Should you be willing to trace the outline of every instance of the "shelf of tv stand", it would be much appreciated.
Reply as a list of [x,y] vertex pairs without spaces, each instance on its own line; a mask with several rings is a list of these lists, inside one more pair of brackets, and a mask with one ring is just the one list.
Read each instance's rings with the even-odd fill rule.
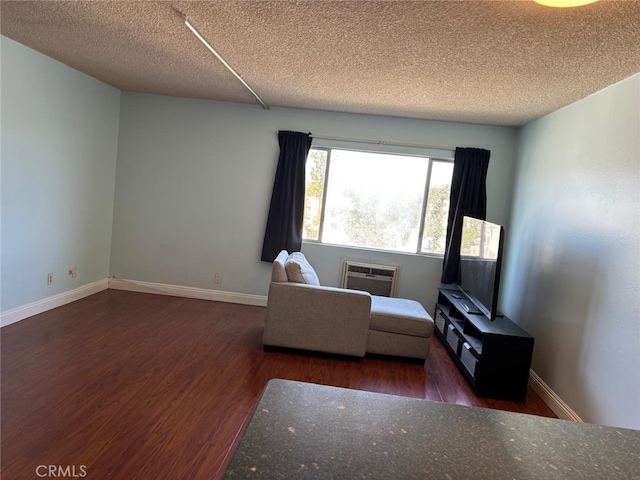
[[436,333],[442,340],[449,353],[473,388],[476,396],[519,401],[525,401],[534,342],[534,338],[505,316],[497,316],[493,322],[485,315],[466,312],[463,303],[470,304],[471,300],[458,290],[440,288],[435,309]]

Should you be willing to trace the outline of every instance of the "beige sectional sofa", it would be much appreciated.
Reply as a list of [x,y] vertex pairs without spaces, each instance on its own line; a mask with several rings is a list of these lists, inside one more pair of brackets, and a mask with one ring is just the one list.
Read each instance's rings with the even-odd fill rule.
[[272,275],[269,291],[263,341],[264,347],[282,347],[361,357],[368,353],[406,357],[424,360],[428,356],[433,328],[433,320],[420,304],[412,300],[372,296],[368,292],[321,286],[315,273],[302,254],[298,252],[291,254],[283,250],[273,262]]

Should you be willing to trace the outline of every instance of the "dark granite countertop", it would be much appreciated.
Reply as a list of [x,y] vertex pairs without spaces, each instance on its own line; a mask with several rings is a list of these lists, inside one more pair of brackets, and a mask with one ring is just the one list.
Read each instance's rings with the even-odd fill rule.
[[270,380],[225,473],[224,479],[382,479],[387,480],[431,479],[460,480],[483,479],[581,479],[640,479],[640,431],[600,426],[495,410],[442,403],[283,380]]

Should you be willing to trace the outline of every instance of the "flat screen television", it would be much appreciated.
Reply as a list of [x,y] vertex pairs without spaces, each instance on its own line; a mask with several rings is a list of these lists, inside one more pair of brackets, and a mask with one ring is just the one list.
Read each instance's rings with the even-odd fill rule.
[[461,279],[458,286],[473,303],[473,305],[465,304],[470,308],[465,308],[469,313],[482,314],[492,320],[496,319],[504,236],[504,230],[502,226],[471,217],[464,216],[462,226],[462,237],[460,249],[460,269]]

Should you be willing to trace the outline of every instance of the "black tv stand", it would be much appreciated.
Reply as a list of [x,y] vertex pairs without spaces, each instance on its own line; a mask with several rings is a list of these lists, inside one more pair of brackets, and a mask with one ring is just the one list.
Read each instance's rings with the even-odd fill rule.
[[470,312],[465,309],[472,301],[467,298],[458,298],[463,296],[459,290],[440,288],[435,309],[436,334],[442,341],[451,356],[473,388],[475,396],[525,402],[534,342],[534,338],[505,316],[497,316],[493,322],[487,316]]

